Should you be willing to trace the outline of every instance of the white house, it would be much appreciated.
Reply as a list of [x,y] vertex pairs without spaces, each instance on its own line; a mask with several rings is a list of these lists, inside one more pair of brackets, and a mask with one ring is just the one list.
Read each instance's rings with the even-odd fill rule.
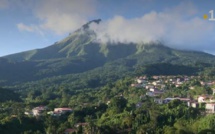
[[213,91],[213,96],[215,93],[215,89],[213,88],[212,87]]
[[199,96],[198,98],[198,102],[201,103],[205,102],[206,96]]
[[55,108],[54,111],[50,111],[46,113],[49,114],[53,116],[60,116],[68,112],[72,112],[72,109],[70,108]]
[[152,85],[147,85],[145,88],[147,89],[154,88],[156,87]]
[[188,107],[198,108],[199,107],[199,103],[194,101],[188,101],[187,104]]
[[32,109],[33,116],[40,116],[42,112],[46,110],[48,108],[45,106],[38,106],[40,107],[36,107]]
[[198,102],[200,103],[211,102],[215,102],[215,101],[212,96],[208,95],[203,95],[198,97]]
[[151,83],[155,86],[158,84],[155,80],[154,82]]
[[200,105],[196,102],[192,102],[194,103],[191,103],[191,107],[196,108],[200,107],[198,106]]
[[206,113],[215,113],[215,103],[206,103],[205,107]]
[[148,90],[152,92],[159,91],[158,89],[154,88],[151,88]]
[[145,79],[139,78],[135,81],[137,81],[137,83],[142,84],[140,83],[145,83]]

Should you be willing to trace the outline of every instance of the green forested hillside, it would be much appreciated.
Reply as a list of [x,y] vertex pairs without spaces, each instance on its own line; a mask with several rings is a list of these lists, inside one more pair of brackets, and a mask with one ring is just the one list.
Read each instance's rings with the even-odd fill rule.
[[[215,62],[215,57],[212,55],[201,52],[187,51],[178,50],[167,47],[160,43],[150,43],[146,44],[140,43],[139,44],[129,43],[125,44],[121,43],[99,43],[96,39],[96,34],[88,28],[91,23],[99,23],[101,20],[96,20],[88,23],[64,39],[55,43],[48,47],[10,55],[0,58],[0,86],[22,85],[24,83],[33,83],[49,79],[53,80],[55,79],[59,79],[60,83],[68,82],[73,79],[85,79],[85,75],[89,76],[94,75],[98,78],[103,77],[107,77],[107,79],[121,78],[125,73],[130,75],[141,68],[145,68],[144,73],[149,74],[178,74],[188,72],[193,75],[199,71],[195,66],[197,63],[204,64],[208,64],[212,67]],[[170,64],[172,71],[168,72],[164,69],[161,69],[159,64],[163,64],[164,62],[167,67]],[[178,70],[178,68],[183,66],[187,67]],[[150,66],[153,64],[157,64],[159,66]],[[116,77],[112,76],[113,73]]]
[[[208,54],[197,52],[193,52],[181,51],[168,48],[164,46],[153,45],[145,48],[140,53],[140,50],[132,50],[132,52],[126,52],[135,45],[127,45],[128,47],[127,49],[125,45],[117,46],[110,46],[110,49],[103,52],[108,51],[104,56],[98,51],[96,50],[90,54],[83,56],[74,56],[62,58],[58,58],[42,60],[34,60],[16,61],[12,61],[5,56],[5,59],[1,59],[0,72],[0,80],[3,85],[13,84],[43,79],[49,77],[61,76],[71,74],[83,73],[92,70],[103,70],[105,73],[105,70],[111,67],[118,68],[124,68],[128,71],[133,71],[137,68],[147,65],[158,63],[165,63],[176,64],[180,65],[193,66],[197,63],[206,63],[211,64],[215,63],[214,60],[214,56]],[[125,47],[124,53],[121,48]],[[95,44],[91,46],[99,46]],[[113,70],[109,70],[109,74]],[[119,53],[116,51],[123,52],[118,54]],[[91,47],[90,45],[89,51]]]
[[13,101],[21,101],[20,96],[20,95],[11,90],[0,88],[0,102]]

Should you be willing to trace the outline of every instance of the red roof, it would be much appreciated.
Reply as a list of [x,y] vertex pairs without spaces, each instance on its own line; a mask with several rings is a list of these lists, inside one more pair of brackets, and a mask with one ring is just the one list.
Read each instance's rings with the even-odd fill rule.
[[41,111],[46,109],[46,107],[44,106],[38,106],[40,107],[36,107],[32,110],[37,110]]
[[206,103],[206,105],[215,105],[215,103]]
[[71,111],[73,109],[69,108],[55,108],[54,111]]
[[71,128],[66,129],[64,132],[67,133],[71,133],[76,132],[76,130]]
[[89,124],[87,123],[77,123],[76,126],[78,125],[79,126],[85,126]]
[[178,98],[182,101],[189,101],[191,99],[187,98]]

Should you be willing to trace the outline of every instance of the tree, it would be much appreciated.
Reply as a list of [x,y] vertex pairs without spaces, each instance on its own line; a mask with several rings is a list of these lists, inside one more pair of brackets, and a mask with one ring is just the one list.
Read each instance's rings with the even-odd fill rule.
[[115,98],[111,99],[109,107],[113,113],[119,113],[123,111],[127,104],[127,100],[123,97],[113,97]]
[[163,130],[164,134],[175,134],[176,129],[173,127],[168,126],[164,126]]

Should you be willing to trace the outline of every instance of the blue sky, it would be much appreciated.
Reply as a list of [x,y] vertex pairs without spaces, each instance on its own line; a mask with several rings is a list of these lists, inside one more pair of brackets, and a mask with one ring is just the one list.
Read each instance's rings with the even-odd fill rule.
[[0,45],[0,56],[38,48],[42,48],[53,44],[53,43],[62,39],[75,30],[90,20],[100,18],[103,20],[101,26],[93,26],[91,27],[101,35],[100,40],[107,40],[102,37],[103,34],[109,34],[112,41],[147,42],[154,40],[161,40],[167,45],[174,48],[203,51],[215,54],[215,22],[202,19],[203,14],[209,14],[209,10],[215,10],[215,1],[209,0],[0,0],[0,14],[1,18],[0,33],[1,38]]

